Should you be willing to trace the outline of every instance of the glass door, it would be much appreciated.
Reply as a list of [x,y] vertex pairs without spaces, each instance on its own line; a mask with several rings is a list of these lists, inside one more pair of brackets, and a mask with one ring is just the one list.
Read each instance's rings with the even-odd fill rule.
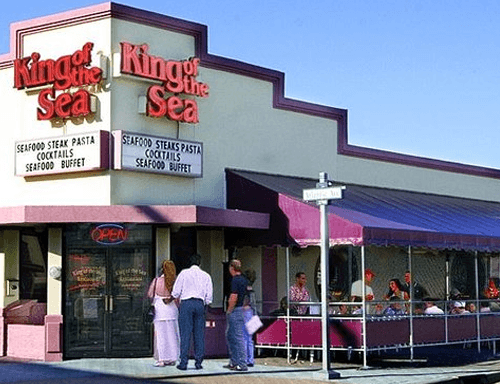
[[152,276],[152,246],[147,240],[149,231],[145,229],[136,229],[130,237],[130,242],[117,245],[101,245],[85,240],[86,234],[91,233],[85,224],[72,227],[66,234],[66,253],[64,337],[66,357],[114,357],[147,356],[152,355],[152,325],[143,322],[143,313],[149,305],[146,295]]
[[73,249],[67,257],[68,265],[66,276],[66,304],[64,321],[66,349],[69,354],[76,357],[91,356],[101,356],[106,352],[105,337],[108,320],[107,314],[109,303],[107,292],[108,273],[107,268],[107,250],[89,249]]
[[150,325],[145,324],[142,316],[150,302],[146,299],[146,293],[151,279],[149,273],[149,261],[150,253],[148,248],[135,247],[131,248],[110,249],[110,266],[111,276],[109,294],[109,343],[110,351],[123,355],[137,356],[139,354],[146,355],[150,353]]

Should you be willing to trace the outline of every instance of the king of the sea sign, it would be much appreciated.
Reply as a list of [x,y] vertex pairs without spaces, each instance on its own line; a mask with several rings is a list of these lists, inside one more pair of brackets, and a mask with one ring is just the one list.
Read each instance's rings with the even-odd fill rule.
[[203,147],[202,143],[154,136],[123,131],[122,130],[113,132],[115,142],[114,163],[114,168],[116,169],[174,175],[188,177],[202,177],[202,167]]

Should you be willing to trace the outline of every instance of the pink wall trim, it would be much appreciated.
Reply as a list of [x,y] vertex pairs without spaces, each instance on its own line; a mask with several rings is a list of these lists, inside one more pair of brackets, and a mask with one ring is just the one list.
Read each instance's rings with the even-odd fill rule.
[[63,335],[62,331],[63,317],[62,315],[46,315],[45,318],[45,350],[44,361],[62,361],[63,357]]
[[277,268],[277,248],[273,247],[274,248],[264,248],[262,252],[262,263],[261,267],[262,279],[262,296],[263,304],[262,313],[267,314],[274,309],[279,307],[279,299],[277,293],[278,284],[277,283],[277,277],[278,273]]
[[13,324],[7,324],[7,356],[12,357],[26,359],[41,360],[45,360],[45,326],[41,325]]
[[235,210],[230,210],[190,205],[180,206],[170,205],[133,206],[129,205],[114,205],[110,206],[28,206],[6,207],[0,208],[0,224],[43,223],[49,223],[112,222],[153,223],[169,223],[194,224],[210,226],[235,227],[258,229],[267,229],[269,225],[269,214]]
[[0,55],[0,69],[13,65],[13,60],[18,57],[22,51],[24,36],[38,32],[71,25],[86,23],[101,19],[110,17],[153,26],[190,35],[195,38],[195,47],[196,55],[200,57],[202,66],[208,68],[235,73],[271,82],[273,86],[273,107],[326,118],[337,121],[338,127],[337,153],[341,155],[355,157],[451,172],[494,178],[500,178],[500,170],[489,168],[419,157],[352,145],[348,144],[347,123],[347,110],[305,102],[284,97],[285,81],[285,75],[281,72],[214,55],[208,53],[208,31],[205,25],[195,23],[152,12],[146,11],[115,3],[108,2],[102,4],[19,22],[11,24],[10,35],[10,53]]
[[[5,318],[4,316],[0,316],[0,356],[5,356],[6,354],[6,327]],[[3,310],[2,308],[2,312],[3,314]]]

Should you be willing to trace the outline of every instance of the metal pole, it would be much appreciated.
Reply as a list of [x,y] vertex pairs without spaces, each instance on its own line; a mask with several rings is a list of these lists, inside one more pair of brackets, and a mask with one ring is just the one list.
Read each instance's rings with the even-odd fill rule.
[[[286,342],[287,350],[287,363],[290,364],[290,357],[291,352],[290,337],[290,300],[289,293],[287,293],[287,301],[286,322],[286,326],[287,338],[286,336],[287,344]],[[289,259],[290,253],[290,247],[286,247],[286,258],[287,280],[287,287],[290,287],[290,263]]]
[[446,275],[445,278],[446,299],[444,312],[445,314],[445,340],[447,344],[448,342],[449,334],[448,329],[448,325],[449,303],[450,297],[449,276],[449,255],[446,255],[445,267],[445,271]]
[[362,314],[362,321],[363,343],[363,368],[368,368],[367,361],[367,337],[366,333],[367,329],[366,324],[366,314],[367,310],[366,299],[366,290],[365,283],[366,285],[365,276],[365,247],[364,244],[361,248],[361,252],[362,286],[362,305],[363,309]]
[[[323,358],[322,367],[326,372],[330,371],[330,347],[329,324],[328,318],[329,316],[328,309],[329,299],[328,295],[329,281],[329,237],[328,214],[328,201],[323,201],[321,200],[317,202],[320,206],[320,215],[321,221],[320,225],[321,245],[321,304],[322,326],[322,348]],[[320,183],[324,183],[327,185],[328,174],[323,172],[320,175]]]
[[412,247],[408,245],[408,259],[410,278],[409,301],[410,315],[410,337],[409,341],[410,343],[411,361],[413,361],[414,355],[413,332],[413,299],[414,291],[413,282],[414,280],[412,266]]
[[480,321],[480,317],[479,310],[480,312],[479,303],[479,286],[478,265],[478,253],[479,252],[475,251],[475,279],[476,301],[476,313],[477,335],[477,345],[478,353],[482,352],[481,351],[481,338]]
[[320,242],[321,248],[321,311],[322,333],[322,369],[321,374],[326,374],[326,379],[332,379],[340,377],[340,373],[330,370],[330,346],[329,323],[329,315],[328,311],[329,301],[329,238],[328,215],[328,209],[329,199],[342,198],[342,190],[346,187],[336,188],[328,188],[332,185],[328,180],[328,174],[322,171],[319,175],[319,182],[316,186],[316,190],[304,190],[304,200],[315,200],[320,208],[320,232],[321,238]]

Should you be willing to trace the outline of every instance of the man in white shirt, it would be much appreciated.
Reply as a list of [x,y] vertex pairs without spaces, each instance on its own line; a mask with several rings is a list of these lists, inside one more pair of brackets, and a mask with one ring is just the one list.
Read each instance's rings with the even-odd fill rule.
[[[368,267],[365,271],[365,300],[369,301],[374,300],[374,294],[372,289],[370,285],[372,281],[376,274],[370,269]],[[362,287],[362,281],[361,279],[352,283],[351,290],[351,300],[352,302],[356,297],[363,298]]]
[[190,257],[191,268],[182,270],[175,281],[172,292],[173,297],[180,300],[179,316],[180,344],[180,361],[177,367],[180,370],[186,370],[188,363],[188,356],[191,338],[192,335],[194,339],[195,363],[196,369],[202,369],[202,362],[204,357],[205,307],[212,303],[213,293],[213,287],[212,280],[209,274],[201,270],[199,266],[201,262],[201,256],[197,254]]
[[426,304],[426,309],[424,310],[424,314],[431,315],[443,315],[444,313],[444,311],[436,305],[433,299],[426,299],[425,306]]

